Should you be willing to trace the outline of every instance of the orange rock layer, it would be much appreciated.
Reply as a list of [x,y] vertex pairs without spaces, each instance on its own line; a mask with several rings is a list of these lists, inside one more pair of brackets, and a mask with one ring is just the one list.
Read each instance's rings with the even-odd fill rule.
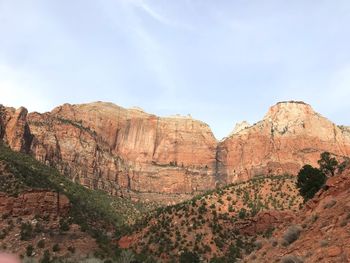
[[0,138],[14,150],[30,153],[37,159],[58,169],[73,180],[93,189],[101,189],[110,193],[154,200],[171,200],[187,198],[196,193],[214,188],[217,184],[224,184],[247,179],[256,175],[272,173],[296,173],[304,163],[315,164],[321,152],[327,151],[340,156],[350,156],[350,131],[345,127],[339,127],[315,112],[306,103],[294,102],[279,103],[271,108],[263,120],[252,126],[246,124],[223,140],[217,143],[208,125],[188,117],[179,116],[163,118],[148,114],[138,109],[125,109],[110,103],[95,103],[76,105],[64,104],[47,113],[28,113],[23,107],[17,110],[0,106]]

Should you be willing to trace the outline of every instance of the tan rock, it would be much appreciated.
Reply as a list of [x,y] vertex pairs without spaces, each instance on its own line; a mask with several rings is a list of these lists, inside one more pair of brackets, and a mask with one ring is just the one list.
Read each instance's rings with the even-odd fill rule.
[[331,246],[333,247],[329,247],[327,250],[327,255],[330,257],[334,257],[338,256],[342,253],[342,249],[341,248],[336,246]]
[[263,120],[250,127],[242,130],[219,143],[218,149],[219,173],[227,183],[248,179],[257,175],[272,173],[273,174],[280,174],[287,173],[296,174],[304,164],[316,165],[321,153],[327,151],[339,156],[349,156],[350,152],[350,140],[346,130],[338,127],[334,124],[314,111],[311,106],[302,102],[283,102],[277,104],[269,109]]

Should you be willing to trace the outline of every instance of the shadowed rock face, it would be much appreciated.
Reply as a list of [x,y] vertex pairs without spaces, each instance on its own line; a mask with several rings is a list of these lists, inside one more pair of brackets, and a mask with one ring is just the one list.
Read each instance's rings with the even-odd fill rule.
[[233,182],[239,180],[244,180],[258,175],[270,173],[278,174],[287,173],[296,174],[304,164],[309,164],[316,165],[321,153],[327,151],[340,156],[349,156],[350,152],[350,140],[349,133],[346,127],[340,128],[313,110],[310,105],[300,102],[283,102],[277,104],[269,109],[263,120],[250,127],[244,129],[220,142],[218,147],[219,172],[226,182]]
[[15,151],[28,152],[29,150],[32,138],[29,127],[26,120],[27,113],[27,109],[21,107],[16,110],[13,108],[5,108],[0,105],[0,136],[4,141],[6,143]]
[[27,113],[26,108],[17,109],[0,107],[0,136],[12,149],[30,153],[39,160],[57,168],[73,180],[93,189],[102,189],[112,194],[129,195],[140,198],[167,202],[183,200],[198,192],[214,188],[219,183],[223,184],[246,179],[261,174],[273,173],[280,174],[285,172],[296,173],[304,163],[316,164],[321,152],[328,151],[341,156],[348,156],[350,152],[350,133],[348,127],[338,127],[312,110],[310,106],[304,103],[296,102],[279,103],[271,108],[262,121],[252,126],[246,125],[218,144],[207,124],[188,117],[173,117],[163,118],[148,114],[139,109],[125,109],[110,103],[97,102],[88,104],[74,105],[64,104],[47,113]]

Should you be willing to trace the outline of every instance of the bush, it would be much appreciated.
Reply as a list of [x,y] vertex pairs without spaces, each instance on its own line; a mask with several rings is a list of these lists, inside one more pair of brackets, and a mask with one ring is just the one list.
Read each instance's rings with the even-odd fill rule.
[[39,262],[42,263],[50,263],[51,259],[50,260],[51,256],[50,258],[50,252],[47,250],[46,249],[43,255],[43,256]]
[[288,256],[284,256],[281,260],[281,263],[303,263],[303,260],[300,258],[296,256],[292,255],[286,255]]
[[200,262],[199,258],[197,254],[193,252],[186,251],[182,253],[180,257],[180,263],[198,263]]
[[37,247],[42,249],[43,248],[45,247],[45,241],[46,240],[42,239],[37,243]]
[[329,242],[326,240],[321,240],[320,242],[320,246],[323,247],[324,247],[328,246]]
[[327,209],[333,207],[336,203],[337,201],[333,199],[329,201],[329,202],[324,205],[324,209]]
[[57,252],[60,251],[60,248],[58,244],[57,243],[53,246],[52,250],[53,252]]
[[245,208],[241,208],[238,215],[240,219],[244,219],[246,217],[247,213],[246,209]]
[[64,219],[60,219],[59,223],[59,227],[61,231],[68,231],[70,228],[69,222],[68,221]]
[[27,223],[22,223],[21,225],[20,236],[21,240],[25,240],[26,241],[30,240],[33,236],[33,229],[31,224]]
[[103,261],[97,258],[88,258],[86,259],[82,260],[78,263],[103,263]]
[[128,263],[133,262],[135,261],[135,257],[134,253],[130,250],[123,250],[120,255],[117,261],[119,263]]
[[305,202],[313,197],[321,188],[324,184],[326,180],[326,177],[324,173],[320,170],[311,166],[312,165],[306,165],[299,171],[296,185],[301,195],[304,199]]
[[294,226],[290,226],[284,234],[283,236],[284,244],[286,246],[296,241],[299,237],[302,229],[301,227],[297,225],[292,225]]
[[260,250],[262,248],[263,244],[262,240],[258,240],[254,242],[254,246],[256,250]]
[[34,249],[32,245],[28,245],[26,248],[26,255],[29,257],[31,257],[33,254]]

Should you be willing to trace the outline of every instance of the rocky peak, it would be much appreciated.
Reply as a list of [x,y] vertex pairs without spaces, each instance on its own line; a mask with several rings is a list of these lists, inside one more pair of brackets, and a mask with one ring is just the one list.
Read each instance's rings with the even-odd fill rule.
[[229,136],[231,136],[238,133],[247,128],[251,126],[247,121],[241,121],[243,122],[236,123],[236,124],[233,130],[230,134]]
[[280,102],[270,108],[264,118],[264,120],[272,121],[277,122],[286,122],[290,120],[300,119],[303,118],[308,115],[316,115],[316,113],[309,104],[307,104],[303,102],[287,101],[288,102]]

